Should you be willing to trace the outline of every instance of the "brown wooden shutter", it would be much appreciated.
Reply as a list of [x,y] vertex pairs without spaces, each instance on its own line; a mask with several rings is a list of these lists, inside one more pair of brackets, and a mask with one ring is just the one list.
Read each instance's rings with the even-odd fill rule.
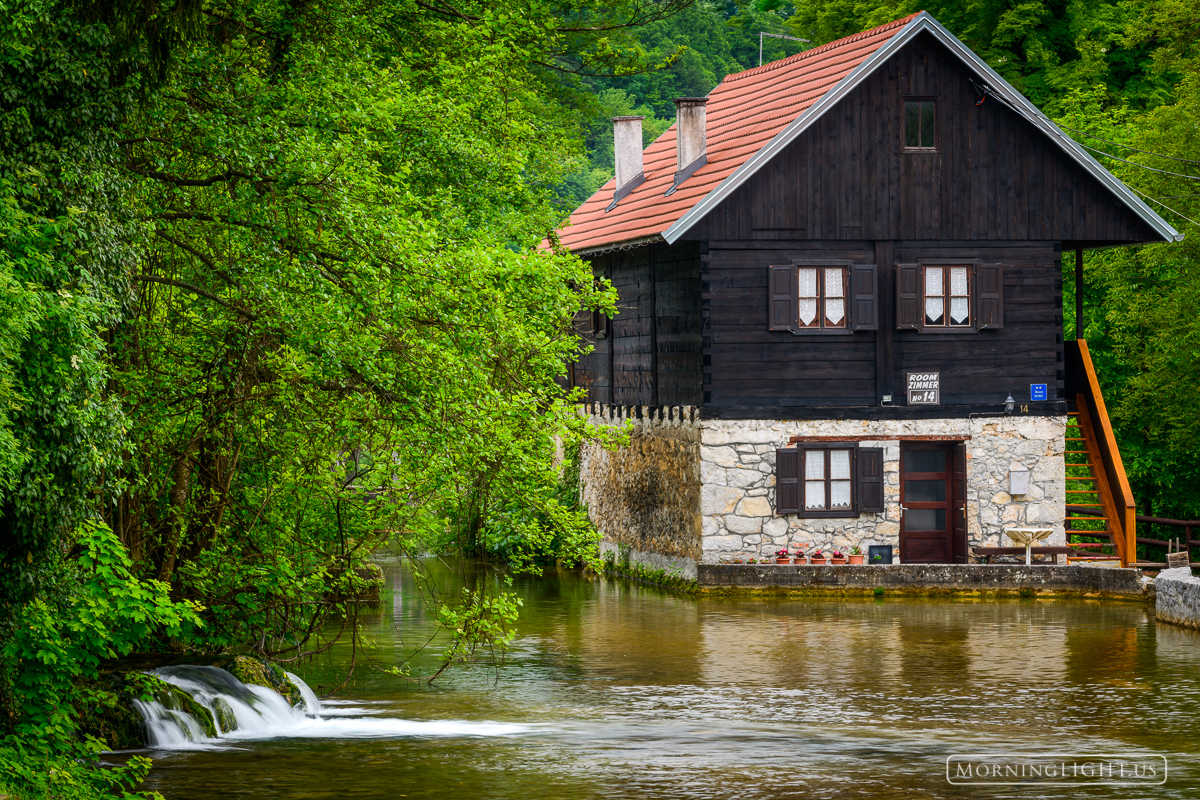
[[879,513],[885,511],[884,492],[883,448],[859,448],[857,452],[857,481],[858,511]]
[[794,330],[798,315],[798,288],[796,282],[796,271],[794,266],[770,266],[768,275],[769,311],[769,330]]
[[877,297],[878,299],[876,264],[858,264],[850,266],[851,304],[851,330],[877,330],[878,324]]
[[776,514],[797,514],[799,510],[799,480],[800,460],[798,448],[788,448],[776,450]]
[[897,329],[912,329],[919,330],[923,329],[923,296],[921,276],[921,269],[919,264],[897,264]]
[[977,330],[1003,328],[1003,271],[1000,264],[976,264],[975,269],[976,303],[976,326]]

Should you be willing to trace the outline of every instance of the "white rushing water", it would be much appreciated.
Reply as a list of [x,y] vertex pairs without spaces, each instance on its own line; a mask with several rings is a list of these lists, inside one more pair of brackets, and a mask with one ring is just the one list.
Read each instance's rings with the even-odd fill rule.
[[382,738],[460,736],[504,736],[528,731],[531,725],[451,720],[418,721],[379,716],[379,710],[351,701],[321,702],[303,680],[292,674],[287,674],[300,690],[303,702],[294,708],[278,693],[268,688],[243,684],[227,671],[216,667],[190,665],[159,668],[150,673],[184,691],[213,714],[217,729],[216,738],[207,736],[202,725],[188,713],[168,708],[158,701],[133,701],[146,723],[148,746],[163,749],[186,749],[205,748],[238,741],[283,737],[298,738]]

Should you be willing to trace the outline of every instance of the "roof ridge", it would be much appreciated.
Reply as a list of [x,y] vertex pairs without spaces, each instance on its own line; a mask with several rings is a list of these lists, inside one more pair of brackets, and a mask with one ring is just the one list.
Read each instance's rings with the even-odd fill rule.
[[788,57],[726,76],[722,83],[760,75],[770,71],[794,64],[803,59],[824,53],[836,47],[861,40],[893,28],[902,27],[925,11],[917,11],[907,16],[884,24],[819,46]]

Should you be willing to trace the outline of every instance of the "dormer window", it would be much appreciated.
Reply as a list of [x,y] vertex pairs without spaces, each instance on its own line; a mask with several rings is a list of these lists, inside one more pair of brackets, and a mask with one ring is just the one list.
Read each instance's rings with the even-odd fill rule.
[[936,101],[932,99],[907,99],[904,103],[905,112],[904,127],[904,149],[914,151],[932,151],[936,149]]

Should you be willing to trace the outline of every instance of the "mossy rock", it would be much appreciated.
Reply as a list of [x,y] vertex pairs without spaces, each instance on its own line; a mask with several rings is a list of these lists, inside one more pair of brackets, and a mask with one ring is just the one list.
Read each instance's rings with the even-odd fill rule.
[[293,707],[304,705],[303,697],[298,687],[291,680],[283,669],[270,662],[250,656],[236,656],[229,670],[243,684],[270,688],[279,694]]
[[169,710],[176,711],[190,716],[196,720],[205,736],[212,738],[217,736],[216,724],[212,713],[183,690],[152,675],[142,675],[145,691]]
[[215,719],[222,733],[228,733],[237,729],[238,725],[236,716],[231,706],[222,697],[213,697],[212,702]]
[[147,739],[145,721],[132,704],[132,700],[140,696],[140,691],[122,674],[103,675],[99,680],[88,680],[79,682],[80,698],[76,705],[76,717],[77,733],[82,740],[90,737],[103,741],[110,750],[120,750],[144,747]]
[[145,721],[134,706],[133,700],[158,701],[167,709],[188,715],[195,719],[206,736],[217,737],[217,731],[212,713],[181,689],[155,676],[141,673],[108,673],[97,680],[81,682],[80,687],[83,700],[78,706],[77,722],[80,738],[92,736],[105,742],[108,748],[114,750],[140,748],[146,744],[147,736]]

